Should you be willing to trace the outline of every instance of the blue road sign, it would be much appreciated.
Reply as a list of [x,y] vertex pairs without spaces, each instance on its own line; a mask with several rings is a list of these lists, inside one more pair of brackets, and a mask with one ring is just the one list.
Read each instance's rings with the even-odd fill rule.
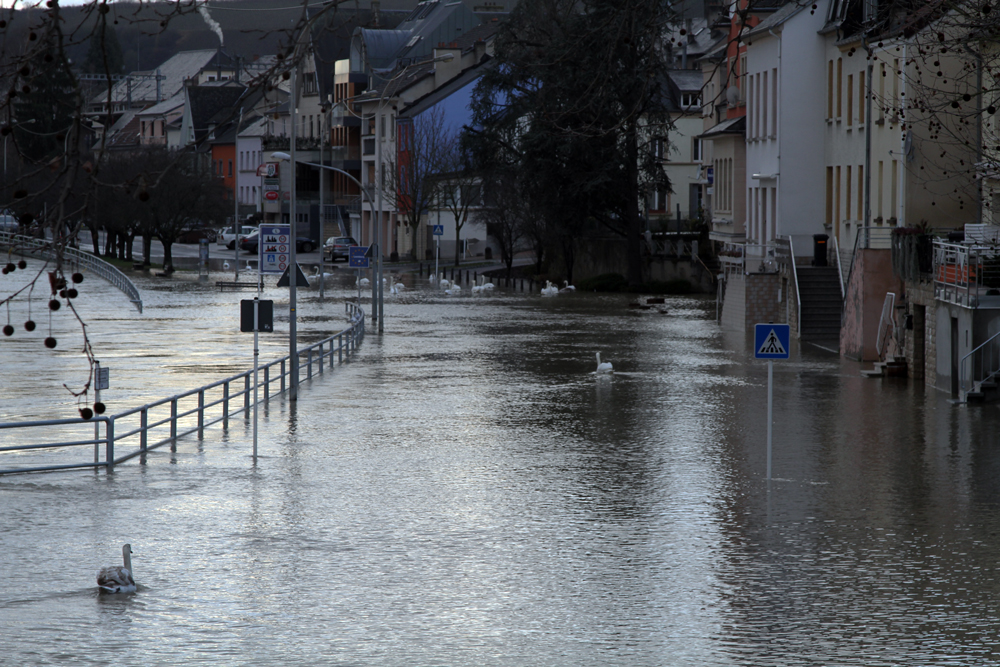
[[433,230],[432,234],[436,236],[440,236],[444,235],[444,225],[433,225]]
[[369,248],[366,246],[351,246],[349,249],[349,260],[348,264],[350,268],[369,268],[369,260],[367,253]]
[[757,323],[755,327],[755,340],[754,347],[756,359],[788,359],[790,346],[790,324],[763,324]]

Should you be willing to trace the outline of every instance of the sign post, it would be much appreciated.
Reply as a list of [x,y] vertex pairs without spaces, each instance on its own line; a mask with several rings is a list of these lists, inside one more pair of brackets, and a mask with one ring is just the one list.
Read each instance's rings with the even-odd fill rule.
[[773,414],[773,359],[789,359],[790,337],[790,324],[767,324],[757,323],[755,327],[755,340],[754,347],[756,359],[766,359],[768,363],[767,427],[767,446],[766,463],[767,479],[770,480],[772,476],[772,436]]
[[[94,366],[95,406],[101,402],[100,395],[100,390],[105,390],[109,388],[109,369],[101,367],[99,360],[94,360]],[[94,462],[97,463],[99,459],[99,447],[98,442],[100,434],[99,429],[99,422],[95,422],[94,427]]]
[[369,248],[364,246],[350,246],[348,250],[349,254],[348,259],[348,266],[356,269],[356,282],[358,290],[358,305],[360,308],[360,302],[361,286],[360,282],[361,276],[361,269],[365,269],[369,268]]
[[435,280],[436,284],[439,284],[438,280],[438,274],[440,250],[440,239],[444,232],[444,226],[441,224],[433,225],[433,234],[435,237],[436,244],[435,261]]
[[254,378],[253,383],[254,387],[253,406],[253,455],[255,462],[257,457],[258,428],[258,362],[259,354],[258,337],[259,331],[273,332],[273,300],[260,300],[259,296],[252,300],[241,300],[241,332],[253,331],[254,335]]

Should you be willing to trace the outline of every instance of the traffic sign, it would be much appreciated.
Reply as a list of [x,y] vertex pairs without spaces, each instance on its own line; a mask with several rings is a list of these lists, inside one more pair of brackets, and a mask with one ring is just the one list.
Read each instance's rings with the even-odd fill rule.
[[267,224],[259,226],[258,237],[259,274],[282,274],[289,266],[291,246],[290,225],[278,225]]
[[278,191],[266,191],[264,194],[264,198],[269,201],[274,201],[278,200],[280,195]]
[[755,337],[754,350],[756,359],[788,359],[790,346],[790,324],[763,324],[757,323],[755,327]]
[[440,236],[444,235],[444,225],[437,224],[439,225],[433,225],[433,230],[432,234],[436,236]]
[[369,268],[368,246],[351,246],[349,249],[349,260],[348,264],[350,268]]

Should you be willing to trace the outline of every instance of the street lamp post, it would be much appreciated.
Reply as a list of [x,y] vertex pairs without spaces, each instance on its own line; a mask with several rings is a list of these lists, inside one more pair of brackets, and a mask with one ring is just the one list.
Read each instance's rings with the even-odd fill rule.
[[402,68],[399,72],[388,80],[379,96],[373,117],[375,121],[375,179],[377,210],[373,207],[372,216],[375,220],[374,229],[374,237],[377,250],[376,255],[376,283],[373,287],[373,311],[375,311],[376,291],[378,295],[377,317],[379,334],[383,332],[383,299],[384,293],[382,259],[383,254],[382,245],[382,197],[383,189],[382,158],[382,132],[383,108],[386,102],[385,97],[393,83],[402,77],[411,66],[430,63],[451,61],[455,55],[451,53],[446,53],[418,63],[411,63]]
[[299,361],[297,351],[297,255],[297,239],[296,220],[297,206],[296,183],[296,139],[297,93],[296,89],[297,79],[297,64],[291,68],[290,98],[290,116],[291,120],[290,147],[291,178],[289,210],[290,249],[289,256],[289,305],[290,367],[289,400],[297,401],[299,371]]

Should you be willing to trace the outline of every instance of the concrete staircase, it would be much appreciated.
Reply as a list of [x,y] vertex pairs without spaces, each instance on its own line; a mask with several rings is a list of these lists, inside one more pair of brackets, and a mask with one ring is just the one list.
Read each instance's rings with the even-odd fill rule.
[[890,356],[885,361],[874,363],[873,369],[860,371],[862,376],[871,378],[878,377],[906,377],[908,369],[906,358]]
[[801,328],[799,335],[801,340],[839,340],[843,305],[838,270],[834,267],[819,267],[797,266],[798,289],[801,306]]

